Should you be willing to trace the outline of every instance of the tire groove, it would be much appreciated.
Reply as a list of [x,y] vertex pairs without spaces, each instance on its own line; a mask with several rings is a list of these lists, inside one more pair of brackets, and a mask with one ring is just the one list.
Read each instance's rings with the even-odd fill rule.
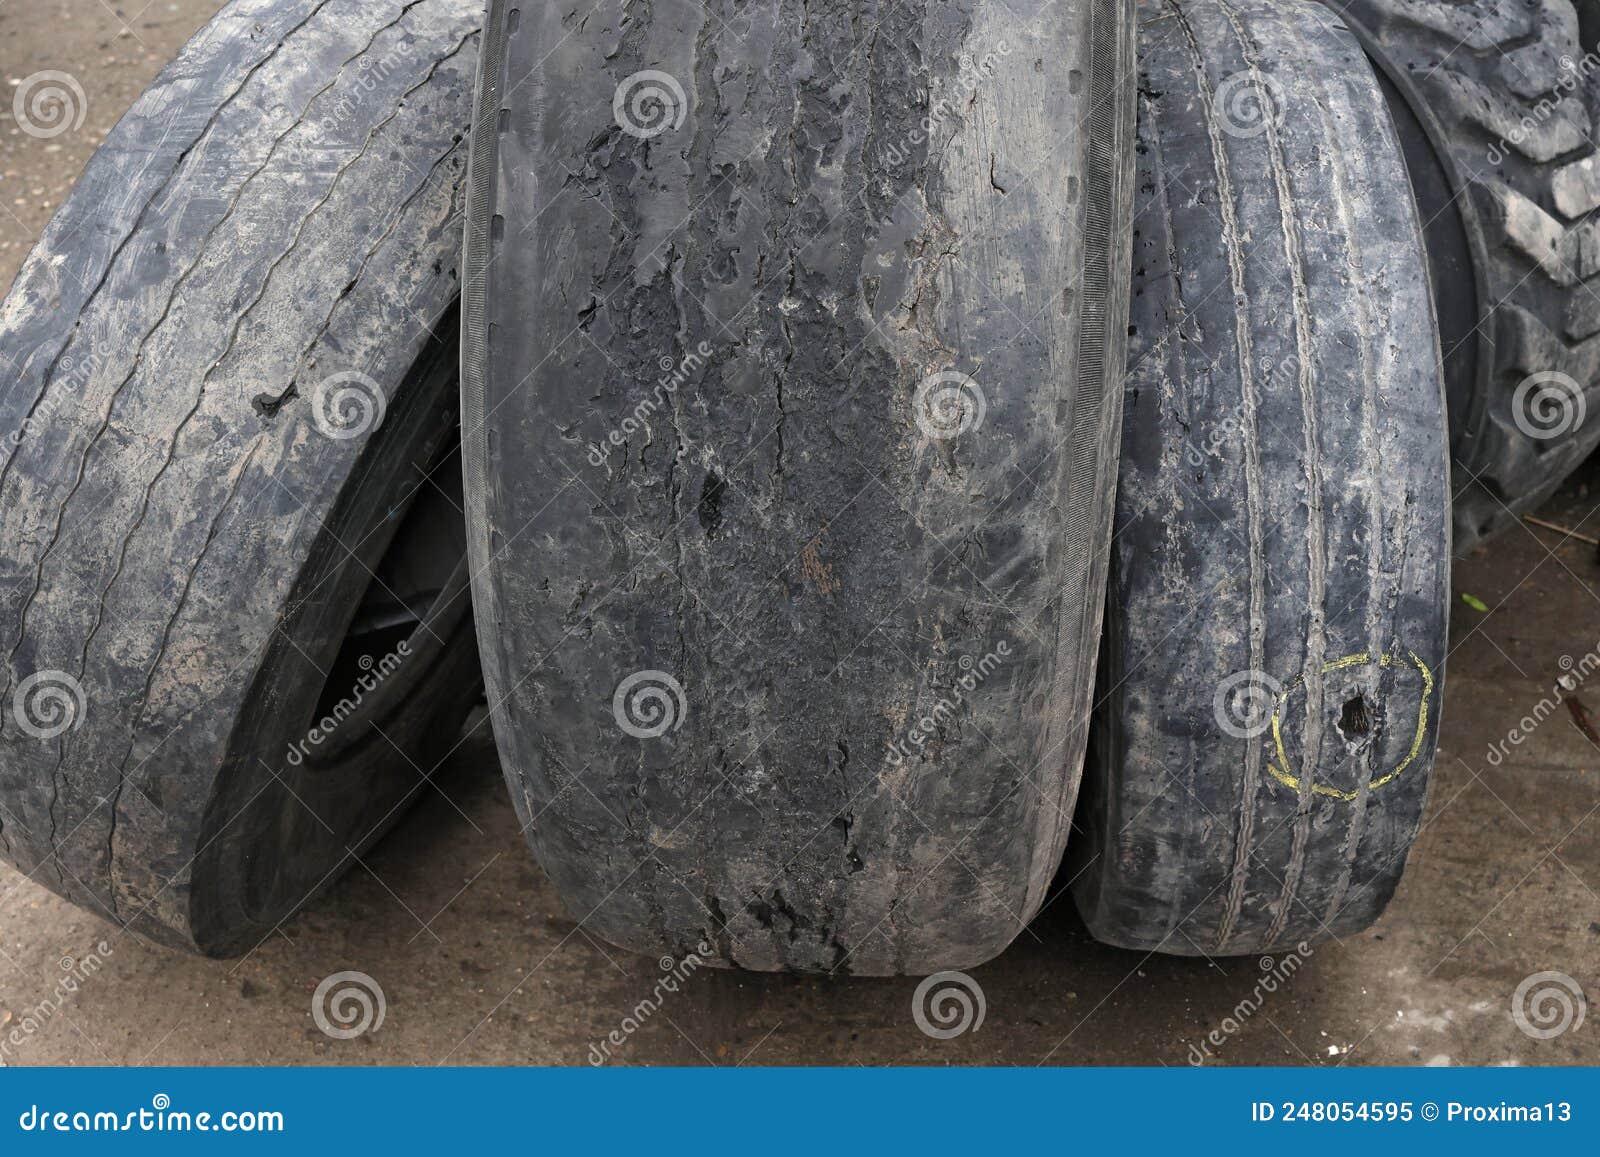
[[[1324,520],[1319,416],[1313,371],[1312,324],[1305,257],[1287,160],[1274,115],[1265,115],[1264,134],[1279,208],[1286,261],[1290,275],[1299,387],[1304,425],[1307,538],[1307,593],[1309,628],[1302,676],[1306,690],[1304,755],[1291,854],[1284,871],[1283,886],[1271,935],[1279,933],[1296,897],[1308,854],[1312,806],[1314,802],[1312,772],[1320,766],[1322,743],[1322,706],[1326,683],[1322,669],[1326,654],[1325,615],[1328,564]],[[1244,60],[1259,88],[1264,75],[1234,8],[1225,0],[1217,4],[1233,31]]]
[[[1363,388],[1362,434],[1368,511],[1366,638],[1367,654],[1377,656],[1385,650],[1379,622],[1384,551],[1383,510],[1377,499],[1382,483],[1377,422],[1379,395],[1368,335],[1375,333],[1367,290],[1368,280],[1357,239],[1360,234],[1351,209],[1351,167],[1343,150],[1329,150],[1337,208],[1357,314],[1358,350]],[[1345,838],[1343,864],[1321,921],[1332,927],[1347,892],[1356,861],[1382,745],[1374,741],[1367,746],[1365,771],[1352,806]],[[1326,96],[1309,101],[1316,110],[1328,139],[1335,139],[1337,130]],[[1272,943],[1281,935],[1289,911],[1287,898],[1268,936]],[[1295,23],[1285,22],[1287,29],[1308,60],[1311,50]],[[1372,123],[1382,126],[1388,114],[1384,107],[1376,107]],[[1302,783],[1309,782],[1309,769],[1302,774]]]
[[[1149,148],[1147,163],[1156,178],[1155,200],[1160,209],[1163,233],[1168,248],[1170,293],[1178,306],[1179,327],[1191,319],[1192,315],[1183,294],[1181,255],[1175,242],[1177,234],[1166,179],[1166,160],[1158,112],[1154,101],[1149,101],[1141,114],[1152,127],[1148,134]],[[1176,932],[1185,914],[1186,903],[1182,891],[1174,889],[1168,906],[1163,942]],[[1176,397],[1187,399],[1189,394],[1185,360],[1177,349],[1169,359]],[[1186,769],[1190,794],[1194,794],[1194,779],[1195,762],[1191,760]],[[1120,761],[1111,758],[1109,766],[1120,767]],[[1186,412],[1179,420],[1187,427],[1188,417]],[[1117,800],[1118,794],[1112,793],[1108,798]],[[1108,731],[1116,730],[1114,723]]]
[[[319,0],[312,12],[285,33],[269,53],[247,71],[240,83],[215,109],[192,143],[178,154],[169,173],[161,186],[155,189],[109,257],[99,278],[80,308],[80,315],[88,310],[103,289],[127,246],[139,234],[150,208],[162,199],[190,155],[206,142],[223,114],[246,88],[258,72],[274,60],[286,44],[333,0]],[[78,328],[76,322],[41,376],[40,389],[23,420],[22,429],[33,418],[40,403],[48,393],[52,377]],[[20,450],[21,441],[12,443],[11,451],[0,465],[0,493],[3,488],[13,462]]]
[[44,570],[65,528],[65,514],[87,474],[87,464],[100,439],[109,428],[123,389],[138,374],[147,342],[167,321],[179,290],[203,262],[211,241],[233,214],[245,192],[267,168],[283,142],[304,120],[312,105],[341,80],[352,63],[366,55],[379,35],[395,26],[414,8],[431,0],[410,0],[391,23],[375,31],[362,50],[344,61],[334,79],[310,97],[293,124],[275,139],[262,163],[243,180],[222,214],[202,239],[194,261],[174,283],[163,312],[137,344],[133,363],[128,373],[111,393],[102,421],[87,443],[79,460],[75,479],[58,508],[56,522],[37,564],[33,585],[18,614],[19,632],[6,661],[7,681],[0,694],[10,687],[16,656],[26,638],[27,617],[42,587]]
[[[1253,352],[1242,255],[1244,247],[1236,211],[1231,171],[1199,41],[1178,0],[1164,0],[1183,32],[1185,44],[1194,69],[1198,97],[1203,108],[1218,191],[1218,207],[1223,223],[1222,245],[1227,255],[1235,305],[1235,341],[1240,366],[1242,439],[1244,446],[1245,501],[1248,522],[1249,620],[1249,651],[1252,670],[1261,671],[1264,665],[1265,605],[1262,511],[1263,487],[1259,454]],[[1241,914],[1255,817],[1255,800],[1263,776],[1260,744],[1248,744],[1234,844],[1234,860],[1225,912],[1218,929],[1217,948],[1225,946]]]
[[207,537],[188,572],[173,611],[166,623],[139,695],[140,712],[129,729],[128,745],[122,758],[117,765],[117,780],[109,801],[109,825],[106,844],[106,880],[113,916],[120,921],[116,882],[114,845],[118,810],[123,790],[127,780],[127,765],[138,737],[148,704],[149,693],[162,658],[170,641],[171,631],[186,604],[193,582],[239,491],[257,452],[265,439],[265,431],[258,433],[236,470],[234,478],[222,503],[208,530]]

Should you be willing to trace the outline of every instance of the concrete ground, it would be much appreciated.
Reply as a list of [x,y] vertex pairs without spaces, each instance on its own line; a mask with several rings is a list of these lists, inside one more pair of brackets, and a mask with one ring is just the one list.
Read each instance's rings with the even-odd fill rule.
[[[812,979],[695,971],[611,1054],[623,1064],[1186,1064],[1212,1031],[1211,1064],[1600,1064],[1600,1013],[1548,1040],[1526,1035],[1511,1017],[1513,993],[1532,974],[1557,971],[1600,993],[1600,751],[1563,706],[1494,767],[1487,752],[1548,694],[1565,665],[1600,646],[1600,561],[1593,546],[1527,527],[1457,566],[1455,586],[1490,610],[1456,601],[1441,748],[1426,823],[1399,894],[1377,928],[1319,949],[1253,1015],[1231,1022],[1237,1005],[1257,991],[1264,962],[1174,960],[1105,948],[1089,941],[1068,900],[1054,901],[1003,957],[973,972],[987,1006],[982,1028],[942,1042],[922,1033],[911,1016],[916,980]],[[660,966],[594,941],[567,917],[525,848],[503,789],[487,724],[479,718],[436,792],[326,897],[241,961],[196,960],[124,937],[7,868],[0,867],[0,1062],[12,1064],[579,1064],[655,990]],[[19,132],[0,91],[0,285],[6,284],[96,144],[164,61],[219,5],[211,0],[0,0],[0,72],[9,86],[44,68],[70,72],[83,83],[90,109],[82,130],[44,142]],[[387,1005],[382,1026],[350,1040],[334,1040],[313,1022],[313,995],[323,978],[350,969],[371,975]],[[1600,536],[1600,471],[1588,470],[1542,516]],[[1575,698],[1600,713],[1600,688],[1579,687]],[[79,980],[91,953],[104,959],[95,975]],[[41,1001],[56,1010],[37,1024]]]

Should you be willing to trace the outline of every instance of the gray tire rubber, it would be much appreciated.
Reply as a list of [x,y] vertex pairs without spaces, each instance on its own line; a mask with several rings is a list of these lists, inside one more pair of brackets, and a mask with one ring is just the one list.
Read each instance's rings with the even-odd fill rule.
[[1536,508],[1600,443],[1600,421],[1585,420],[1600,401],[1600,47],[1600,22],[1593,3],[1563,0],[1326,0],[1358,31],[1382,70],[1428,226],[1452,414],[1457,551],[1468,550]]
[[473,590],[497,738],[514,799],[542,864],[585,931],[649,954],[690,951],[748,969],[898,974],[972,965],[999,953],[1039,907],[1065,843],[1087,729],[1115,472],[1132,198],[1132,3],[1116,0],[747,6],[723,1],[638,14],[611,0],[575,23],[559,8],[491,2],[471,172],[464,303],[463,418]]
[[1069,857],[1075,898],[1094,936],[1113,945],[1178,954],[1222,955],[1275,949],[1364,928],[1389,901],[1420,821],[1437,736],[1448,609],[1449,522],[1443,385],[1420,226],[1395,132],[1359,42],[1311,0],[1167,0],[1141,9],[1138,215],[1124,438],[1096,731]]
[[0,470],[0,641],[5,658],[0,734],[0,851],[23,872],[83,906],[168,945],[219,955],[250,947],[352,862],[418,792],[471,705],[477,680],[460,514],[455,598],[437,589],[401,658],[364,656],[346,696],[330,681],[358,618],[433,485],[424,477],[455,439],[459,228],[481,9],[476,0],[235,0],[193,39],[107,137],[0,306],[0,425],[7,433]]

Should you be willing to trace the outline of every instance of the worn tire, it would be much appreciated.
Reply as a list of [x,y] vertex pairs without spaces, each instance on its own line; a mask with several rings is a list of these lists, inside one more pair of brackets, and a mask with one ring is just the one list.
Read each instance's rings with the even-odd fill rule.
[[[476,0],[235,0],[193,39],[107,138],[27,262],[0,313],[0,425],[8,432],[0,468],[0,646],[4,646],[5,711],[0,716],[0,850],[23,871],[71,900],[164,943],[219,955],[250,946],[336,875],[412,800],[472,703],[477,673],[464,569],[464,527],[423,476],[448,459],[456,425],[456,264],[480,10]],[[337,726],[311,732],[327,705]]]
[[1123,358],[1132,165],[1132,6],[1124,0],[1062,0],[1006,5],[993,0],[769,6],[756,19],[733,3],[657,11],[643,23],[611,0],[576,27],[556,8],[491,3],[469,201],[463,378],[470,553],[493,721],[514,799],[542,864],[587,931],[643,953],[691,951],[746,968],[891,974],[975,964],[1001,951],[1037,909],[1061,854],[1079,778],[1100,613],[1118,435],[1114,388]]
[[1169,0],[1142,10],[1138,206],[1130,361],[1099,713],[1071,855],[1075,898],[1094,936],[1113,945],[1182,954],[1252,953],[1361,929],[1380,913],[1396,885],[1422,812],[1438,722],[1448,600],[1449,531],[1443,386],[1418,219],[1392,124],[1359,43],[1310,0]]
[[1446,360],[1455,465],[1456,549],[1464,552],[1535,508],[1600,444],[1600,421],[1584,420],[1600,399],[1600,112],[1600,21],[1591,4],[1575,7],[1571,0],[1341,0],[1335,5],[1361,36],[1383,73],[1426,222]]

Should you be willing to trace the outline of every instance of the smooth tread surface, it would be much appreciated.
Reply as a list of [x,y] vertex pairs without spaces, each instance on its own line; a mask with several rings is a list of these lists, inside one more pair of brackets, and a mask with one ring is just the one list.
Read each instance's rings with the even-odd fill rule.
[[1397,140],[1375,78],[1357,41],[1311,0],[1167,0],[1141,9],[1138,203],[1130,362],[1098,723],[1069,854],[1075,897],[1095,937],[1125,947],[1199,956],[1266,951],[1353,932],[1375,919],[1393,891],[1421,817],[1442,700],[1449,553],[1444,395],[1418,219]]
[[[1117,439],[1114,393],[1124,340],[1132,155],[1132,5],[1121,0],[776,3],[639,10],[610,0],[585,15],[500,0],[490,5],[469,211],[463,383],[474,593],[496,733],[512,793],[541,862],[586,932],[650,954],[695,950],[747,968],[884,974],[973,965],[1001,951],[1039,907],[1062,850],[1078,782],[1097,638]],[[919,388],[963,389],[965,429],[918,425]],[[673,103],[645,137],[624,129],[642,73]],[[657,710],[645,738],[619,726],[626,706]]]

